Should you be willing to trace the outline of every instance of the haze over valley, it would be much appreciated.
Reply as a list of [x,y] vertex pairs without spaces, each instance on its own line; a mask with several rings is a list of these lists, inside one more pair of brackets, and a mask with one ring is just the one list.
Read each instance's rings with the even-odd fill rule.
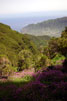
[[14,15],[16,14],[6,15],[5,17],[1,15],[0,18],[0,22],[8,25],[14,30],[21,32],[23,30],[21,29],[30,24],[34,24],[42,22],[47,20],[54,19],[58,18],[65,17],[67,16],[67,11],[45,11],[43,12],[33,12],[20,14]]
[[64,30],[67,25],[67,17],[64,17],[60,18],[52,19],[45,21],[35,24],[31,24],[23,28],[22,29],[22,33],[27,33],[32,35],[39,36],[47,35],[53,37],[57,37],[61,36],[61,32]]

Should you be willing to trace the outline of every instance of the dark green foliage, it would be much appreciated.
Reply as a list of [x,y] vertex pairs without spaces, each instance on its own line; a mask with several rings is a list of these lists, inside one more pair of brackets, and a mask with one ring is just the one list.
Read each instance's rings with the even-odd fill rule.
[[49,50],[50,58],[54,58],[58,52],[58,41],[57,43],[58,39],[59,38],[52,38],[49,42],[48,49],[49,47]]
[[49,47],[50,58],[54,58],[55,57],[57,53],[59,53],[65,56],[66,58],[67,56],[67,28],[65,28],[65,29],[62,33],[60,38],[52,38],[49,42],[48,48]]
[[67,38],[67,27],[64,28],[66,29],[62,32],[61,37],[64,38],[62,37]]
[[49,59],[50,56],[49,51],[49,47],[47,46],[45,46],[43,50],[43,54],[47,56],[48,56]]
[[45,46],[48,45],[48,41],[50,40],[50,37],[46,35],[42,36],[35,36],[27,34],[24,34],[30,38],[30,40],[31,40],[35,43],[38,48],[41,46]]
[[66,57],[67,57],[67,38],[66,38],[62,37],[64,38],[59,38],[58,41],[58,51]]
[[63,32],[62,31],[61,38],[59,38],[58,42],[59,46],[59,50],[63,55],[67,57],[67,26]]

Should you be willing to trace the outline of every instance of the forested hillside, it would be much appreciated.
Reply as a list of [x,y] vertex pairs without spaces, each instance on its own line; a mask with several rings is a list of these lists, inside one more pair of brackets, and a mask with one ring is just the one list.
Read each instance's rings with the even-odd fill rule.
[[[5,24],[0,23],[0,57],[2,64],[1,62],[1,66],[3,63],[4,65],[6,61],[6,64],[9,64],[8,60],[9,61],[10,61],[11,66],[18,67],[19,69],[18,64],[19,66],[20,56],[22,55],[19,56],[20,53],[23,54],[31,54],[31,56],[34,57],[32,56],[38,53],[38,51],[35,44],[26,36],[22,34],[21,34],[18,32],[12,30],[8,25],[3,25]],[[31,59],[29,60],[30,59],[26,60],[29,61],[31,60],[32,61],[33,59],[32,57],[32,60]],[[23,53],[22,52],[22,50],[24,50]]]
[[48,45],[48,41],[49,41],[51,37],[47,36],[48,35],[42,36],[35,36],[28,34],[23,34],[30,38],[30,40],[34,42],[34,43],[37,47],[37,48],[41,46],[45,46]]
[[47,35],[51,37],[51,36],[54,37],[52,36],[57,37],[61,36],[61,33],[67,25],[67,17],[64,17],[62,18],[53,19],[45,21],[35,24],[31,24],[23,28],[22,29],[22,33],[27,33],[32,35],[39,36]]
[[[59,64],[61,63],[57,61],[64,60],[67,55],[67,39],[66,35],[67,31],[67,27],[62,33],[60,38],[53,38],[49,39],[51,38],[47,36],[34,36],[26,34],[22,34],[11,29],[8,25],[3,25],[5,24],[0,23],[0,53],[1,65],[5,64],[6,67],[12,66],[14,68],[16,67],[17,69],[15,70],[22,70],[28,68],[35,68],[36,71],[40,69],[45,66],[54,65],[59,63]],[[1,70],[5,67],[3,65],[3,68]],[[7,65],[9,66],[6,66]]]
[[[39,36],[37,37],[25,34],[22,34],[13,30],[7,25],[0,23],[0,92],[0,100],[3,101],[42,101],[67,101],[67,27],[62,31],[61,36],[57,38],[55,37],[49,38],[51,37],[45,36]],[[41,46],[42,44],[42,48]]]

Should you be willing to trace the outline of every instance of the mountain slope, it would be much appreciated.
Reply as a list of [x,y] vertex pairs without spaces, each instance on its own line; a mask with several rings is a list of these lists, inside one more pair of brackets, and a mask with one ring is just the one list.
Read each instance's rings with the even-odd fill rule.
[[33,35],[40,36],[44,35],[53,36],[57,37],[61,35],[61,33],[67,25],[67,17],[62,17],[64,18],[59,18],[51,20],[44,21],[36,24],[31,24],[27,26],[22,29],[22,33],[25,33]]
[[29,40],[32,40],[34,44],[35,42],[35,45],[38,47],[47,45],[49,40],[50,40],[51,37],[47,36],[48,35],[40,36],[35,36],[27,34],[24,34],[31,39]]
[[20,33],[13,30],[7,25],[0,23],[0,55],[6,55],[8,57],[12,64],[16,66],[18,58],[18,54],[21,50],[25,49],[29,50],[34,54],[36,54],[37,50],[37,49],[33,42],[26,36]]

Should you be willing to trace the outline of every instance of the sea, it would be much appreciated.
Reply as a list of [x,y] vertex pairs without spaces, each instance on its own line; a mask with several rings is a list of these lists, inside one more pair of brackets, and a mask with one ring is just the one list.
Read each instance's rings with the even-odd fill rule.
[[13,30],[15,30],[19,32],[21,32],[22,28],[23,28],[28,25],[30,24],[34,24],[42,22],[47,20],[52,19],[59,18],[56,16],[45,16],[41,17],[43,16],[39,16],[37,17],[24,17],[10,18],[2,18],[0,19],[0,23],[6,24],[10,26]]

